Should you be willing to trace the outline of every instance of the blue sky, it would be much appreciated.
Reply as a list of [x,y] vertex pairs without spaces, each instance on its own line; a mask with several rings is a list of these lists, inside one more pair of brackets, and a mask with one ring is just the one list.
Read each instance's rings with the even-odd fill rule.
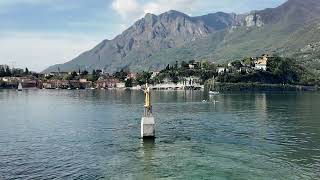
[[0,64],[6,64],[13,65],[17,67],[28,67],[33,70],[40,71],[52,64],[61,63],[71,60],[82,52],[91,48],[104,39],[111,39],[115,36],[123,31],[146,13],[151,13],[158,14],[172,9],[181,11],[187,14],[194,16],[220,11],[228,12],[243,13],[253,10],[263,9],[269,7],[275,7],[283,3],[286,0],[0,0]]

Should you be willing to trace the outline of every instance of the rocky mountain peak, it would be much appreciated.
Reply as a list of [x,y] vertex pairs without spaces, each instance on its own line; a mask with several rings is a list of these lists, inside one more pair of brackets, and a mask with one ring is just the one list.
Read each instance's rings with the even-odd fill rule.
[[171,10],[169,11],[168,11],[159,15],[160,17],[163,16],[169,16],[169,17],[174,19],[175,18],[182,17],[186,18],[190,18],[189,16],[181,12],[175,10]]
[[147,13],[144,18],[146,22],[147,21],[150,22],[151,21],[152,22],[156,21],[158,17],[156,15],[149,13]]
[[261,16],[255,12],[253,12],[249,14],[245,17],[245,26],[248,27],[261,27],[265,24],[264,23]]
[[[278,36],[287,40],[286,36],[298,30],[306,24],[311,23],[320,18],[320,0],[289,0],[279,7],[266,9],[261,11],[255,11],[245,14],[239,14],[219,12],[195,17],[191,17],[186,14],[173,10],[157,15],[148,13],[121,34],[112,40],[102,42],[91,50],[82,54],[78,57],[67,63],[50,67],[45,72],[56,71],[58,66],[63,71],[77,70],[84,67],[89,67],[92,69],[104,69],[110,71],[116,71],[126,66],[130,67],[145,66],[152,67],[157,69],[156,65],[165,64],[173,60],[183,60],[183,58],[191,58],[196,55],[201,56],[206,56],[212,54],[215,49],[219,49],[218,57],[223,57],[223,47],[230,50],[224,56],[231,56],[233,51],[240,55],[236,51],[245,50],[250,50],[250,44],[245,48],[241,48],[243,44],[243,38],[247,42],[255,41],[259,36],[264,37],[260,41],[252,44],[258,44],[266,38],[272,37],[275,32],[269,33],[268,29],[272,28],[281,30]],[[250,38],[250,31],[246,31],[245,36],[241,35],[241,27],[248,27],[252,28],[252,32],[256,32],[256,27],[261,27],[258,34],[253,34],[253,38]],[[266,46],[264,45],[252,47],[255,51]],[[162,53],[168,53],[164,59]],[[270,47],[274,46],[279,43],[272,43]],[[307,34],[313,32],[311,27]],[[310,35],[310,37],[319,37],[316,35]],[[155,62],[158,57],[159,62]],[[234,45],[235,49],[231,49]]]

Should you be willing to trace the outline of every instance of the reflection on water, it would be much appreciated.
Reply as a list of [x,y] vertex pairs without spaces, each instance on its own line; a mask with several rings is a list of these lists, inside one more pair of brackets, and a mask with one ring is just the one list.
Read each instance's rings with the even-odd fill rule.
[[55,90],[26,90],[22,92],[0,90],[0,179],[54,179],[108,179],[112,177],[116,179],[152,179],[156,178],[199,179],[261,179],[320,179],[320,173],[320,94],[316,92],[302,92],[244,93],[221,94],[217,96],[211,96],[199,91],[156,91],[152,93],[154,113],[157,126],[156,132],[157,140],[144,142],[139,139],[140,131],[140,120],[143,113],[143,101],[144,95],[142,91],[95,90],[91,91],[81,90],[77,91]]
[[[142,172],[150,172],[152,167],[152,163],[154,159],[155,147],[155,139],[153,138],[148,138],[146,139],[142,139],[143,153],[143,159],[144,171]],[[144,178],[146,178],[150,177],[149,174],[144,174]]]

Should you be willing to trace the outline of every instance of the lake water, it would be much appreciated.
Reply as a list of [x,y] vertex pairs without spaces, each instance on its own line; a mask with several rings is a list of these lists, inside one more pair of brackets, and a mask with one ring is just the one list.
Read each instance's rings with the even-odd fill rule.
[[[139,139],[140,131],[140,120],[143,113],[144,92],[134,91],[81,90],[77,91],[59,90],[27,90],[20,92],[9,90],[0,90],[0,179],[156,179],[160,178],[167,179],[320,179],[320,93],[316,92],[241,93],[223,94],[212,98],[200,91],[178,92],[152,92],[154,114],[156,119],[156,142],[143,142]],[[206,98],[208,102],[201,102]]]

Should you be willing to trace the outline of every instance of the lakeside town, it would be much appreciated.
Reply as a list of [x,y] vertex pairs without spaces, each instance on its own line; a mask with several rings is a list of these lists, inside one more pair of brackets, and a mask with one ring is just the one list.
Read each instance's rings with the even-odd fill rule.
[[198,61],[194,60],[187,62],[183,61],[179,64],[178,62],[172,65],[168,64],[165,69],[160,71],[140,72],[132,72],[128,69],[123,69],[117,72],[111,73],[104,72],[103,70],[92,70],[92,73],[85,70],[81,70],[69,72],[63,72],[37,73],[29,71],[28,68],[23,69],[11,68],[7,65],[0,65],[0,88],[16,89],[20,83],[23,88],[56,89],[141,89],[145,83],[149,83],[152,89],[165,90],[184,90],[189,89],[196,90],[203,89],[206,84],[210,84],[212,87],[212,82],[223,83],[231,83],[236,84],[243,83],[247,84],[251,83],[266,84],[295,85],[313,87],[317,88],[319,84],[319,80],[317,76],[311,72],[309,72],[303,67],[298,65],[294,60],[275,56],[267,54],[264,54],[259,57],[243,58],[245,59],[232,61],[226,64],[219,64],[210,62],[206,60]]

